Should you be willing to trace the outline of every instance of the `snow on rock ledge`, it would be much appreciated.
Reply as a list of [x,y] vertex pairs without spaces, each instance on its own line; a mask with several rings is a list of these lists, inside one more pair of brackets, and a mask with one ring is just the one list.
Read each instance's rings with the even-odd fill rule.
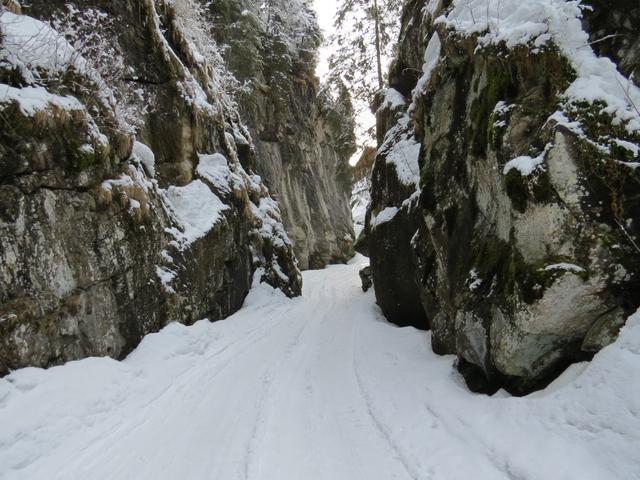
[[172,186],[167,189],[165,195],[168,205],[181,229],[172,228],[168,230],[178,241],[181,249],[185,249],[195,241],[203,237],[220,221],[224,218],[223,212],[230,208],[200,180],[196,180],[183,187]]

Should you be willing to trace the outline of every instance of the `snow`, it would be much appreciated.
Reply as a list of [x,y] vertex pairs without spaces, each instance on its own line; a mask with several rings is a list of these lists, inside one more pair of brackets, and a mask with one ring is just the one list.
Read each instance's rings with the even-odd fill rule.
[[196,170],[199,175],[210,182],[224,193],[231,193],[233,189],[232,173],[229,167],[227,159],[221,154],[216,153],[209,155],[199,155],[199,163]]
[[577,121],[573,122],[567,117],[565,113],[560,111],[557,111],[549,117],[547,121],[553,121],[557,123],[557,124],[566,128],[581,138],[586,138],[584,131],[581,124]]
[[156,274],[158,277],[165,290],[170,293],[175,293],[175,291],[171,285],[171,283],[177,275],[177,273],[169,268],[160,266],[156,266]]
[[385,93],[385,96],[383,101],[379,108],[379,110],[389,109],[393,110],[405,107],[405,100],[403,95],[394,88],[388,88]]
[[438,64],[441,52],[441,39],[436,31],[432,36],[428,44],[424,54],[424,63],[422,69],[423,73],[416,85],[412,93],[412,106],[410,107],[410,111],[415,108],[415,103],[419,97],[423,95],[426,91],[433,72]]
[[137,186],[141,188],[145,191],[153,190],[156,186],[156,184],[145,176],[144,172],[140,166],[135,166],[129,163],[125,173],[120,174],[117,178],[105,180],[101,185],[104,188],[111,191],[115,185],[126,188],[134,188]]
[[366,177],[355,183],[353,187],[351,199],[351,205],[352,217],[354,224],[354,231],[357,239],[363,230],[364,230],[367,210],[371,201],[370,190],[370,179]]
[[165,191],[164,199],[181,229],[172,228],[168,231],[173,234],[181,248],[185,248],[197,240],[203,237],[220,221],[224,218],[223,212],[229,208],[216,194],[212,192],[206,184],[200,180],[195,180],[183,187],[171,186]]
[[22,113],[27,116],[32,116],[39,112],[53,107],[65,110],[84,110],[84,106],[75,98],[70,96],[63,96],[52,94],[42,87],[33,87],[15,88],[4,84],[0,84],[0,104],[15,102],[18,104]]
[[352,480],[360,479],[437,480],[549,480],[640,479],[640,312],[630,318],[618,341],[595,356],[592,363],[575,365],[547,389],[524,398],[513,398],[502,392],[491,397],[469,393],[455,370],[453,357],[432,354],[430,333],[392,326],[384,320],[371,292],[362,293],[357,272],[366,261],[361,257],[349,264],[304,273],[304,297],[290,300],[264,284],[254,287],[241,310],[227,320],[213,323],[202,320],[189,328],[175,323],[144,339],[140,346],[121,363],[107,358],[91,358],[44,370],[31,368],[15,371],[0,381],[0,478],[10,480],[61,480],[86,478],[91,480],[258,479]]
[[398,207],[386,207],[376,215],[372,217],[370,223],[371,229],[373,229],[380,225],[381,225],[390,221],[394,218],[399,211]]
[[529,176],[544,163],[545,157],[548,150],[548,146],[541,154],[535,157],[525,156],[521,156],[513,159],[506,163],[503,172],[505,175],[513,169],[517,169],[522,176]]
[[441,6],[441,0],[427,0],[427,1],[423,8],[423,14],[427,14],[433,16]]
[[542,269],[545,271],[568,271],[576,273],[581,273],[585,272],[585,269],[577,265],[569,263],[559,263],[553,264],[547,266]]
[[610,114],[619,122],[624,122],[627,130],[632,133],[640,130],[640,113],[636,106],[640,104],[640,89],[618,71],[616,65],[607,58],[597,56],[589,45],[589,37],[582,27],[581,17],[583,8],[578,0],[532,0],[525,2],[518,0],[455,0],[449,13],[438,18],[436,22],[465,35],[478,35],[479,46],[495,45],[503,42],[509,49],[521,44],[529,44],[535,49],[551,42],[556,45],[571,63],[578,76],[563,95],[569,102],[584,101],[591,103],[602,100],[606,105],[604,111]]
[[259,225],[257,229],[258,234],[264,238],[270,239],[275,247],[285,247],[292,244],[282,224],[280,210],[276,201],[269,197],[260,198],[260,204],[250,203],[251,210],[255,218],[259,220]]
[[628,151],[635,157],[640,157],[640,146],[637,145],[631,142],[619,139],[613,139],[613,142],[618,146]]
[[633,162],[619,161],[619,163],[633,170],[640,168],[640,162]]
[[419,157],[421,146],[415,137],[410,118],[407,114],[403,114],[398,121],[386,134],[383,142],[377,153],[379,155],[385,156],[387,164],[391,164],[394,166],[400,182],[407,186],[418,187],[420,176]]
[[3,40],[1,57],[6,58],[10,64],[19,66],[28,79],[32,80],[31,75],[38,68],[47,71],[59,73],[67,69],[71,66],[79,66],[80,58],[73,47],[66,41],[64,37],[47,24],[26,15],[18,15],[5,11],[0,14],[0,29],[3,35]]
[[483,283],[483,281],[479,276],[479,272],[474,267],[469,273],[469,277],[468,282],[470,291],[474,291],[481,287]]
[[155,177],[155,156],[152,150],[147,146],[141,142],[135,141],[133,147],[132,151],[132,155],[140,161],[143,165],[146,171],[151,177]]

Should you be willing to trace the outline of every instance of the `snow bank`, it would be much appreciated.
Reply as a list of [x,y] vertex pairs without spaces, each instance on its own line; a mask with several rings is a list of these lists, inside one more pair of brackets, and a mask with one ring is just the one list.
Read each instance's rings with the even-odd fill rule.
[[189,328],[175,323],[145,338],[138,348],[122,362],[104,358],[91,358],[46,370],[31,368],[19,370],[0,380],[0,477],[13,480],[89,478],[93,480],[203,478],[286,478],[311,480],[396,479],[481,480],[604,480],[634,480],[640,476],[640,311],[629,319],[617,342],[599,352],[591,363],[575,365],[544,391],[519,399],[501,392],[492,397],[470,393],[455,369],[453,356],[438,356],[431,351],[431,334],[386,323],[372,293],[361,292],[358,273],[365,260],[360,257],[348,265],[304,273],[304,297],[290,301],[269,286],[256,284],[241,310],[225,321],[210,323],[202,320]]

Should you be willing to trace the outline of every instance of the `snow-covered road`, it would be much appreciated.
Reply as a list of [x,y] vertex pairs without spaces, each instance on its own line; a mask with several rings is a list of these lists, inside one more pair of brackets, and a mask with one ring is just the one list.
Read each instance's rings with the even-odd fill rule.
[[291,301],[265,286],[255,287],[241,311],[221,323],[200,322],[192,327],[172,325],[149,337],[123,363],[107,359],[88,359],[48,370],[24,369],[0,380],[0,478],[9,480],[232,479],[294,480],[529,479],[631,480],[640,478],[640,318],[632,317],[620,340],[597,356],[593,364],[576,366],[548,390],[526,398],[490,397],[470,394],[453,368],[453,357],[438,357],[429,350],[429,334],[385,323],[370,293],[361,293],[358,276],[360,258],[349,265],[305,273],[304,297]]

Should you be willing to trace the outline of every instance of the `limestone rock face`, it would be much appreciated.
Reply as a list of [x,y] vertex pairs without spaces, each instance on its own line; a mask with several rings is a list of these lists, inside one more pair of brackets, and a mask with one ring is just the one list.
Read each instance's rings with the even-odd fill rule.
[[[149,0],[71,2],[35,0],[22,8],[23,16],[4,11],[0,17],[0,115],[5,125],[0,131],[0,373],[26,366],[47,366],[87,356],[104,355],[121,358],[133,349],[144,335],[175,321],[189,324],[205,317],[216,321],[240,308],[255,276],[292,296],[301,294],[301,278],[292,245],[282,223],[279,206],[254,169],[257,151],[223,83],[226,69],[205,39],[206,12],[179,2],[153,2]],[[73,47],[87,44],[88,52]]]
[[336,139],[317,102],[314,98],[316,94],[312,85],[300,87],[308,91],[297,91],[292,98],[301,112],[307,112],[308,117],[299,119],[300,123],[296,123],[295,119],[290,120],[295,127],[287,134],[276,139],[270,138],[260,131],[260,126],[268,124],[269,96],[258,97],[258,110],[249,117],[252,132],[256,142],[257,162],[256,168],[264,178],[270,189],[275,192],[282,211],[284,223],[292,241],[296,255],[303,269],[316,269],[325,267],[329,263],[345,262],[353,256],[354,231],[349,204],[350,196],[349,179],[340,180],[349,158],[339,154],[334,145]]
[[[459,368],[473,388],[484,392],[504,387],[515,393],[528,392],[545,384],[570,362],[585,359],[614,340],[621,325],[640,306],[639,196],[640,123],[633,102],[638,88],[607,61],[597,60],[598,50],[584,58],[552,35],[512,41],[508,30],[510,17],[484,28],[466,20],[460,2],[408,1],[403,14],[399,54],[390,71],[391,90],[378,103],[378,153],[373,171],[372,199],[365,231],[377,300],[390,321],[432,329],[434,350],[459,356]],[[583,98],[579,87],[587,62],[599,62],[612,84],[605,93],[613,93],[618,79],[631,94],[604,100]],[[602,12],[594,1],[594,13],[582,23],[605,16],[606,29],[627,28],[622,12]],[[611,58],[631,66],[634,50],[616,49]],[[606,101],[619,101],[619,110],[608,108]],[[581,21],[566,22],[568,31]],[[637,28],[629,43],[638,42]],[[621,73],[633,68],[621,66]]]
[[[218,41],[226,46],[225,61],[245,89],[238,96],[242,114],[248,125],[256,147],[255,168],[277,198],[281,208],[284,223],[302,269],[318,269],[330,263],[344,262],[353,256],[354,231],[349,205],[351,190],[348,160],[355,151],[353,127],[340,112],[346,107],[342,98],[334,100],[325,92],[321,92],[315,73],[315,51],[319,45],[320,33],[316,25],[295,18],[284,21],[280,15],[295,17],[314,14],[303,6],[301,12],[295,10],[301,2],[291,2],[286,12],[274,12],[269,18],[273,25],[256,24],[258,1],[215,1],[211,6],[219,28]],[[299,37],[291,39],[291,29],[304,33]],[[280,36],[271,37],[270,29],[282,31]]]

